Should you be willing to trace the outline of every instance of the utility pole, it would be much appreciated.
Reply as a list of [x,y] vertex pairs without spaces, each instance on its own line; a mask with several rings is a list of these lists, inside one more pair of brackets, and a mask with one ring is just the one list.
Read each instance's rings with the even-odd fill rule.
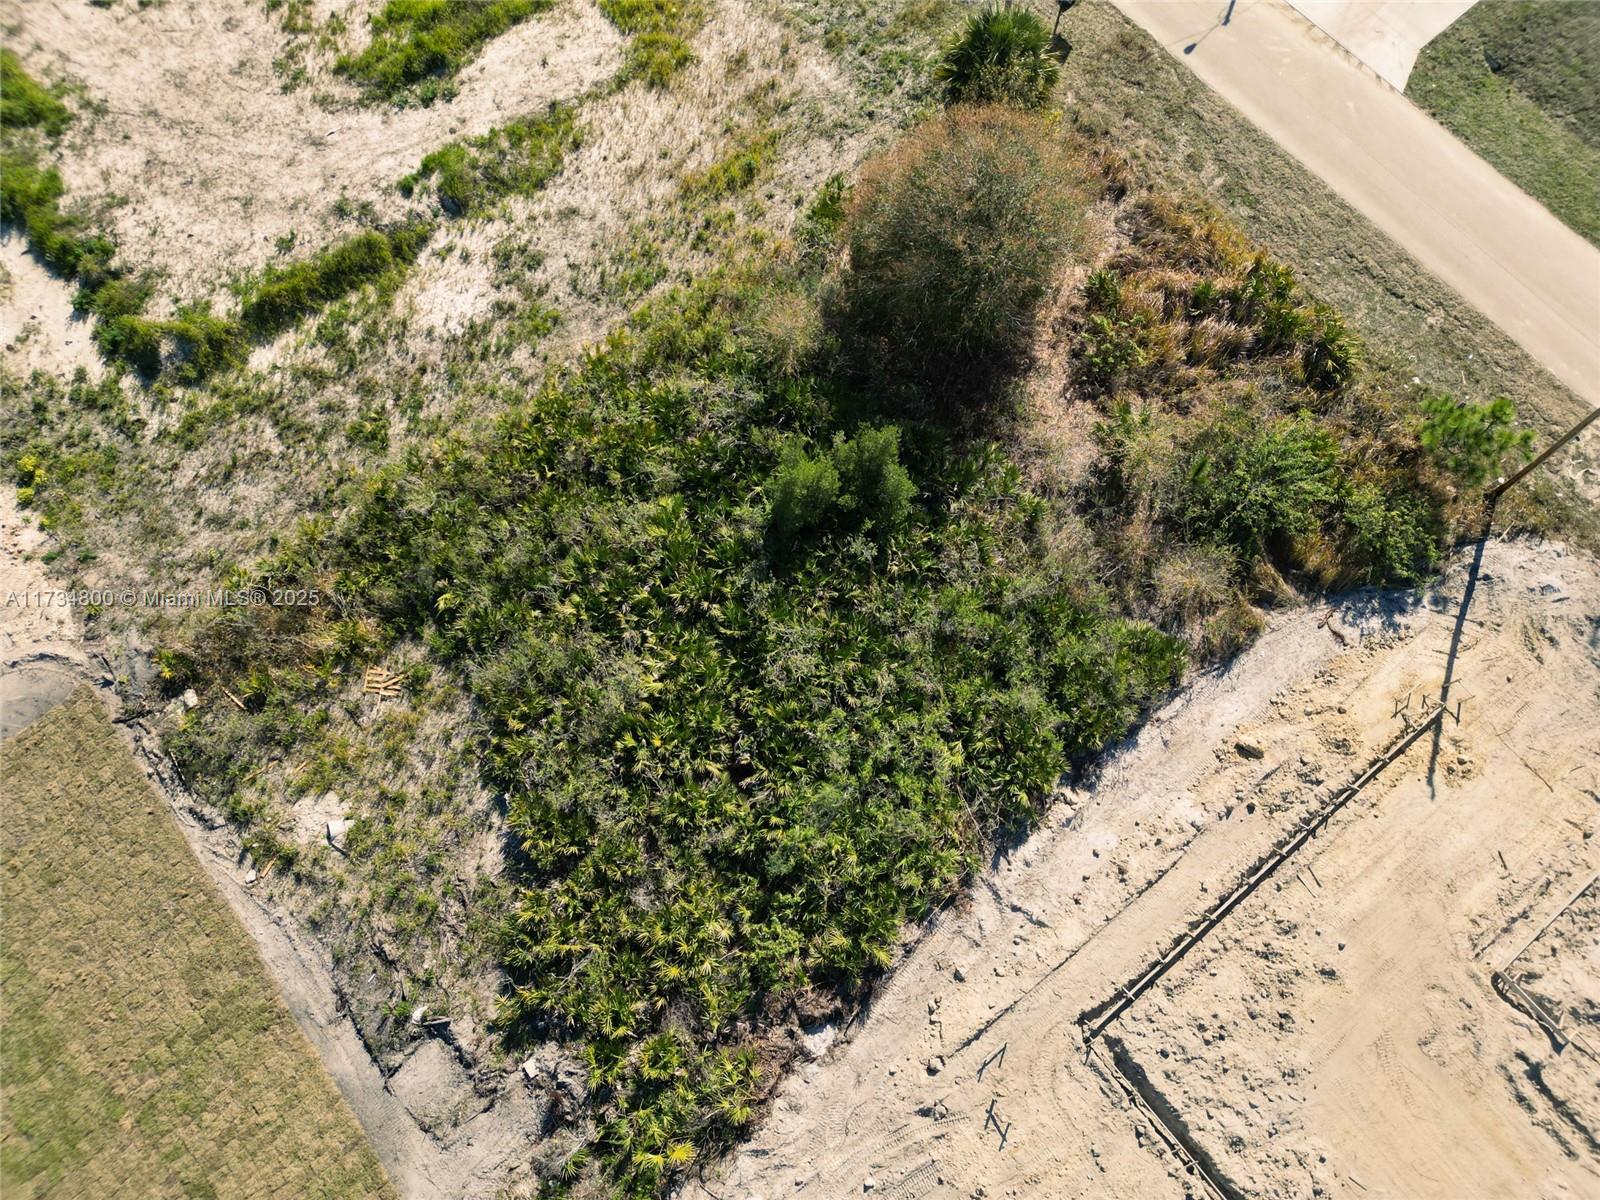
[[1076,4],[1077,0],[1057,0],[1058,6],[1058,10],[1052,34],[1052,41],[1058,36],[1062,16]]
[[1600,406],[1591,411],[1536,457],[1508,478],[1501,477],[1487,493],[1485,498],[1492,504],[1505,492],[1568,443],[1574,439],[1586,428],[1600,417]]

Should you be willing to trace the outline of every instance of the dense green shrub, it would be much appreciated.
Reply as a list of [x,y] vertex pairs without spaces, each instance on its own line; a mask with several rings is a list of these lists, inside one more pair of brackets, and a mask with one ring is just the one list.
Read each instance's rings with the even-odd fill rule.
[[1113,392],[1128,374],[1144,364],[1145,356],[1138,337],[1144,324],[1139,317],[1118,317],[1095,312],[1083,331],[1080,349],[1080,379],[1094,391]]
[[821,529],[834,518],[838,505],[840,478],[830,458],[798,454],[782,464],[766,486],[770,501],[767,529],[769,538],[777,545],[784,545]]
[[1302,355],[1302,373],[1307,384],[1318,391],[1335,392],[1347,386],[1355,377],[1360,359],[1361,350],[1359,341],[1346,327],[1342,317],[1334,310],[1322,305],[1314,305],[1305,324],[1306,338]]
[[1261,555],[1283,549],[1291,539],[1319,528],[1340,502],[1338,446],[1331,434],[1308,417],[1283,418],[1263,428],[1246,412],[1237,410],[1224,415],[1202,432],[1191,452],[1190,464],[1177,502],[1181,522],[1195,538],[1218,538],[1246,555]]
[[1371,480],[1357,482],[1348,489],[1343,502],[1343,515],[1349,529],[1347,554],[1355,580],[1367,583],[1415,583],[1437,563],[1444,525],[1438,508],[1404,479],[1388,479],[1383,486]]
[[248,289],[240,302],[240,321],[253,337],[265,337],[278,333],[321,307],[363,286],[393,279],[398,272],[413,262],[432,230],[428,225],[411,224],[388,232],[370,231],[355,236],[305,260],[283,267],[270,267]]
[[885,539],[907,519],[917,489],[900,461],[900,431],[894,425],[860,431],[850,440],[837,434],[832,453],[841,483],[840,505],[847,512],[857,516],[880,536]]
[[9,130],[37,128],[50,137],[59,137],[71,120],[71,114],[58,97],[42,86],[25,70],[16,54],[9,49],[0,48],[0,129]]
[[1420,443],[1440,466],[1449,471],[1467,486],[1480,486],[1498,475],[1507,456],[1517,454],[1526,457],[1533,438],[1532,430],[1516,429],[1514,405],[1507,397],[1496,397],[1486,404],[1459,402],[1447,394],[1434,394],[1425,398],[1422,405],[1423,418],[1420,429]]
[[1120,310],[1122,302],[1122,286],[1119,273],[1113,269],[1101,269],[1093,272],[1087,277],[1084,287],[1085,300],[1091,312],[1115,314]]
[[[759,1092],[747,1024],[800,988],[853,981],[887,962],[904,920],[926,912],[981,858],[988,835],[1036,815],[1063,771],[1117,736],[1181,671],[1185,654],[1173,638],[1111,614],[1091,592],[1066,590],[1034,534],[1044,510],[994,446],[955,447],[937,426],[864,427],[843,384],[814,376],[772,378],[746,338],[749,312],[775,284],[771,267],[661,298],[633,329],[518,404],[490,431],[436,440],[363,484],[348,522],[304,537],[269,573],[331,581],[341,619],[371,621],[387,638],[420,638],[469,685],[487,732],[480,759],[522,853],[506,944],[508,1022],[583,1043],[594,1089],[592,1160],[626,1196],[652,1195],[697,1155],[725,1144],[753,1115]],[[215,718],[262,721],[263,747],[280,742],[286,713],[317,711],[340,670],[322,609],[229,616],[228,620],[276,623],[256,634],[219,624],[210,646],[168,658],[184,674],[226,679],[253,712]],[[765,520],[822,534],[810,553],[773,572]],[[251,768],[237,743],[216,769],[235,782]]]
[[479,137],[450,143],[424,157],[417,171],[400,181],[400,190],[409,198],[420,183],[434,179],[441,206],[453,216],[483,211],[507,195],[532,195],[560,171],[567,153],[581,145],[582,135],[573,106],[553,102],[545,113],[498,127]]
[[358,54],[340,56],[335,69],[365,86],[375,97],[392,98],[410,92],[425,104],[450,93],[450,81],[459,69],[476,56],[484,44],[521,22],[547,9],[553,0],[390,0],[370,18],[372,41]]
[[1084,168],[1063,148],[1058,133],[1037,118],[1001,107],[961,107],[929,123],[866,169],[852,196],[846,230],[850,261],[842,283],[841,308],[844,330],[874,374],[889,385],[906,379],[946,405],[982,395],[983,382],[1017,367],[1025,355],[1037,310],[1061,261],[1074,250],[1086,201]]
[[961,31],[948,43],[935,70],[935,78],[943,83],[949,101],[981,104],[1002,103],[1027,108],[1039,107],[1047,102],[1059,78],[1059,65],[1051,54],[1051,32],[1033,11],[1007,3],[997,4],[969,17]]
[[861,429],[852,439],[838,433],[828,455],[789,454],[764,488],[769,498],[768,541],[781,553],[788,551],[796,541],[822,531],[869,532],[883,543],[906,521],[917,489],[899,459],[900,430],[894,426]]

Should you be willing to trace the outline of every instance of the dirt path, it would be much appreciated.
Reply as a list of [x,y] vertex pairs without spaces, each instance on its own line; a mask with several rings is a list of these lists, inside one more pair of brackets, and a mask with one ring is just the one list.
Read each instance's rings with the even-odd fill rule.
[[1590,404],[1600,404],[1600,253],[1281,0],[1115,0],[1116,5],[1243,114],[1492,321]]
[[[1594,865],[1600,755],[1589,736],[1600,720],[1600,657],[1590,629],[1600,612],[1600,568],[1593,560],[1526,543],[1490,543],[1454,665],[1462,722],[1447,722],[1437,750],[1426,736],[1311,843],[1304,882],[1297,859],[1111,1028],[1246,1195],[1462,1196],[1461,1178],[1538,1180],[1534,1195],[1578,1195],[1600,1178],[1600,1160],[1569,1126],[1593,1128],[1598,1105],[1577,1064],[1551,1055],[1535,1026],[1496,997],[1476,953],[1509,931],[1536,928],[1553,896]],[[946,912],[898,966],[846,1040],[783,1084],[766,1127],[694,1197],[885,1195],[899,1200],[1096,1195],[1137,1200],[1203,1194],[1122,1097],[1100,1062],[1086,1060],[1078,1018],[1136,975],[1275,843],[1381,752],[1442,682],[1466,569],[1460,561],[1433,593],[1367,594],[1284,618],[1225,672],[1200,678],[1109,760],[1095,786],[1066,797],[1038,834],[980,882],[966,910]],[[1434,1146],[1481,1129],[1498,1130],[1461,1169],[1440,1174]],[[1380,1060],[1400,1082],[1382,1104],[1361,1101],[1360,1080]],[[1586,980],[1600,974],[1595,961],[1573,953],[1560,966]],[[1529,1073],[1550,1083],[1553,1100],[1525,1081]]]

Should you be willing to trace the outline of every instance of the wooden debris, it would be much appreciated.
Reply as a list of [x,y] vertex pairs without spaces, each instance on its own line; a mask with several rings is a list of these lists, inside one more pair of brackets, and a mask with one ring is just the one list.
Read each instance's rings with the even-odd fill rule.
[[370,667],[365,670],[364,683],[364,693],[375,695],[382,699],[397,698],[401,695],[401,676],[381,667]]

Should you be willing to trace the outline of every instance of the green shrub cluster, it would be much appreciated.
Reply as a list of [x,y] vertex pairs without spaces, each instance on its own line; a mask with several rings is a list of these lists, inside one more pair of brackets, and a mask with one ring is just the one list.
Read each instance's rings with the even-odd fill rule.
[[909,515],[916,488],[899,459],[899,429],[893,425],[862,430],[852,439],[838,433],[828,454],[814,456],[799,452],[790,454],[765,486],[770,502],[767,524],[767,538],[780,554],[786,554],[796,542],[830,530],[866,533],[885,543]]
[[[478,758],[521,852],[503,936],[506,1030],[580,1043],[589,1068],[595,1135],[567,1164],[571,1181],[599,1174],[622,1196],[656,1196],[750,1121],[766,1085],[756,1067],[761,1023],[807,989],[851,988],[888,962],[902,926],[948,895],[999,834],[1032,821],[1063,774],[1121,735],[1180,675],[1192,647],[1225,654],[1261,628],[1255,601],[1293,585],[1415,578],[1436,556],[1445,519],[1436,456],[1482,439],[1443,429],[1430,456],[1409,407],[1362,387],[1354,343],[1335,316],[1299,293],[1291,274],[1206,212],[1151,196],[1126,202],[1116,256],[1041,330],[1040,308],[1063,268],[1092,188],[1085,157],[1047,125],[1013,109],[958,106],[867,170],[859,187],[828,186],[808,246],[664,295],[578,365],[517,400],[493,426],[430,441],[352,487],[346,519],[312,525],[262,573],[273,582],[314,582],[336,599],[319,609],[246,610],[208,619],[163,660],[175,683],[225,680],[249,711],[208,705],[170,745],[203,795],[248,820],[237,793],[259,764],[307,735],[352,673],[403,640],[455,672],[482,718]],[[1007,427],[963,421],[949,380],[1023,366],[1033,337],[1064,343],[1044,365],[1063,400],[1099,409],[1092,469],[1059,491],[1030,481],[995,440]],[[817,351],[823,308],[852,356]],[[887,391],[908,377],[921,407]],[[826,253],[835,226],[848,256]]]
[[573,106],[553,102],[545,113],[506,124],[483,135],[448,144],[424,157],[417,171],[401,180],[398,187],[408,198],[423,181],[436,181],[436,193],[444,210],[453,217],[482,212],[507,195],[532,195],[560,170],[567,153],[581,145],[582,135]]
[[388,99],[411,95],[424,104],[452,94],[452,79],[487,43],[515,25],[548,9],[553,0],[390,0],[370,18],[372,41],[359,53],[340,56],[334,69],[366,87],[374,97]]
[[1038,108],[1047,103],[1059,79],[1060,66],[1051,53],[1051,31],[1034,12],[1006,1],[971,15],[963,27],[946,46],[934,72],[950,103],[1009,104],[1024,108]]
[[1278,600],[1293,579],[1319,588],[1369,582],[1416,580],[1437,561],[1446,525],[1446,481],[1423,460],[1416,425],[1402,401],[1366,390],[1359,380],[1360,347],[1337,313],[1304,297],[1288,268],[1251,248],[1200,210],[1150,195],[1131,203],[1128,244],[1111,265],[1088,275],[1073,347],[1071,385],[1102,408],[1097,436],[1100,458],[1086,509],[1135,609],[1167,618],[1206,654],[1230,652],[1238,639],[1205,632],[1213,617],[1243,629],[1230,614],[1248,599]]
[[[1258,253],[1236,280],[1204,278],[1188,287],[1186,297],[1167,287],[1159,308],[1126,302],[1124,284],[1115,268],[1094,271],[1083,286],[1087,318],[1077,350],[1080,380],[1101,393],[1146,381],[1140,368],[1172,361],[1172,349],[1182,341],[1191,365],[1212,366],[1229,358],[1267,358],[1294,354],[1300,382],[1321,393],[1338,393],[1357,377],[1362,347],[1335,310],[1311,302],[1298,292],[1291,269]],[[1238,336],[1216,336],[1232,328]]]
[[1057,269],[1073,250],[1088,201],[1086,169],[1043,120],[1008,108],[961,106],[921,128],[864,172],[852,195],[845,233],[850,258],[840,294],[842,328],[866,370],[886,388],[903,388],[908,382],[938,407],[970,406],[985,399],[993,377],[1016,371],[1024,362],[1036,315]]
[[[504,1017],[514,1026],[571,1036],[586,1045],[600,1128],[589,1154],[626,1195],[651,1195],[692,1158],[724,1142],[749,1119],[762,1087],[741,1030],[754,1015],[806,986],[850,983],[887,962],[902,922],[925,912],[978,862],[993,831],[1032,819],[1064,770],[1118,736],[1180,673],[1185,652],[1171,637],[1108,612],[1092,590],[1066,586],[1038,531],[1049,515],[993,445],[955,445],[939,426],[862,423],[863,399],[830,377],[769,374],[744,330],[778,270],[772,266],[662,299],[635,329],[513,409],[489,435],[442,440],[371,478],[344,525],[303,539],[272,571],[334,581],[342,620],[373,620],[386,638],[419,637],[467,680],[488,728],[482,761],[525,857],[504,955],[513,982]],[[180,684],[190,671],[226,680],[268,726],[317,707],[347,657],[325,614],[245,614],[169,661]],[[186,760],[201,788],[243,776],[251,760],[233,744],[222,763]],[[810,552],[772,571],[771,523],[805,529]],[[297,636],[281,626],[241,632],[238,621],[309,623]]]
[[[95,331],[96,344],[107,358],[128,363],[149,379],[161,375],[181,384],[196,384],[215,372],[241,366],[247,354],[247,341],[238,322],[212,314],[207,304],[199,303],[181,307],[172,319],[150,319],[128,311],[100,319]],[[98,295],[91,308],[100,302]]]
[[38,129],[51,138],[58,137],[72,120],[71,113],[57,96],[42,86],[25,70],[16,54],[10,49],[0,48],[0,129],[8,132],[25,129]]
[[85,218],[62,210],[60,202],[67,188],[57,169],[40,166],[32,154],[8,149],[0,153],[0,218],[24,229],[31,249],[50,267],[92,290],[110,278],[116,247],[105,235],[92,232]]
[[368,231],[345,240],[312,257],[286,266],[268,268],[241,297],[240,322],[252,337],[269,337],[334,301],[368,284],[392,284],[413,261],[432,232],[431,225],[414,223],[387,231]]
[[1515,454],[1526,457],[1533,439],[1533,430],[1516,428],[1514,407],[1507,397],[1497,397],[1485,404],[1458,402],[1446,393],[1425,397],[1422,406],[1423,418],[1420,430],[1421,445],[1447,470],[1468,486],[1480,486],[1498,475],[1506,458]]

